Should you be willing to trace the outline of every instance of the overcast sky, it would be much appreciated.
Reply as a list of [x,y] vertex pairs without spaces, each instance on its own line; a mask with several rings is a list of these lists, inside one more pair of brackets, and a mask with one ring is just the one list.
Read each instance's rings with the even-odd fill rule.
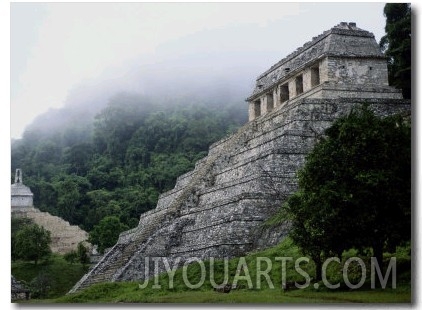
[[[258,65],[261,71],[250,77],[252,81],[268,67],[325,30],[343,21],[356,22],[358,27],[374,32],[377,42],[384,33],[385,19],[383,15],[384,3],[41,3],[11,3],[10,11],[11,117],[11,137],[16,138],[20,137],[24,129],[35,117],[51,108],[56,108],[65,105],[70,90],[84,81],[99,81],[112,78],[116,83],[125,84],[125,73],[147,65],[167,61],[177,61],[178,57],[192,56],[198,68],[206,68],[207,55],[225,55],[217,65],[221,71],[230,70],[235,62],[238,66]],[[198,65],[202,61],[205,67]]]

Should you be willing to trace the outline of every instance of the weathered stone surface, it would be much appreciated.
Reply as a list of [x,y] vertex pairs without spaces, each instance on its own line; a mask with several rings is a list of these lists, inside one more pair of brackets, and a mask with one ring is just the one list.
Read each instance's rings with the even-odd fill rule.
[[12,302],[22,300],[31,298],[30,297],[30,291],[12,275],[11,278],[11,298]]
[[[297,188],[295,173],[303,164],[305,156],[311,149],[319,135],[337,118],[349,112],[352,107],[367,103],[380,115],[411,111],[409,101],[372,99],[368,100],[330,99],[304,99],[290,106],[286,106],[247,124],[234,135],[211,146],[208,157],[193,172],[189,173],[189,181],[182,184],[176,184],[175,189],[160,196],[159,207],[142,215],[138,227],[122,234],[118,242],[89,273],[73,288],[73,292],[97,282],[108,281],[127,281],[140,280],[153,275],[152,261],[149,272],[145,276],[145,259],[153,257],[166,257],[171,266],[180,258],[179,267],[185,261],[193,257],[205,259],[211,257],[231,257],[244,255],[251,251],[277,244],[287,233],[289,227],[281,227],[277,230],[268,231],[262,228],[261,224],[278,209],[283,200]],[[165,271],[164,266],[160,261],[160,271]]]
[[[288,231],[288,225],[268,230],[261,224],[275,213],[285,199],[297,189],[296,171],[304,164],[306,154],[311,150],[317,140],[336,119],[350,112],[353,107],[367,104],[380,116],[402,113],[410,114],[410,101],[401,99],[399,92],[385,85],[384,76],[372,85],[364,76],[368,59],[385,61],[377,46],[372,34],[357,28],[352,24],[341,24],[315,39],[274,66],[257,79],[264,84],[248,99],[252,113],[256,98],[260,98],[261,115],[253,114],[251,120],[234,134],[219,141],[210,146],[208,156],[198,162],[193,171],[179,177],[174,189],[160,196],[157,208],[141,215],[138,227],[121,234],[118,241],[96,266],[79,281],[69,293],[75,292],[97,282],[142,280],[154,274],[153,264],[150,260],[155,257],[165,258],[172,267],[178,261],[180,266],[193,257],[203,259],[241,256],[253,251],[277,244],[285,237]],[[320,72],[327,69],[326,76],[336,72],[335,65],[341,65],[341,57],[352,58],[356,68],[352,69],[349,77],[360,78],[365,85],[349,85],[351,79],[346,78],[320,83],[307,90],[306,79],[312,83],[318,82],[312,72],[304,73],[304,92],[282,103],[278,99],[267,95],[264,90],[276,86],[279,91],[281,79],[294,79],[291,71],[312,70],[312,61],[322,55],[338,57],[327,59],[327,66],[319,66]],[[290,71],[271,80],[271,75],[289,62]],[[162,260],[158,261],[158,272],[164,272],[165,268]],[[149,270],[144,269],[149,260]],[[296,89],[292,83],[288,88]],[[383,74],[384,64],[379,74]],[[347,37],[343,42],[342,35]]]
[[33,208],[33,194],[29,188],[23,184],[23,178],[21,169],[16,169],[15,178],[15,182],[11,186],[11,206],[12,210],[22,210],[30,208]]
[[249,121],[272,111],[275,107],[305,98],[389,98],[402,99],[401,91],[388,86],[388,72],[386,58],[381,52],[373,34],[357,27],[355,23],[340,23],[295,51],[283,59],[259,76],[256,81],[256,86],[248,100],[249,104]]
[[47,212],[42,212],[35,208],[24,208],[26,209],[12,210],[12,217],[23,217],[30,218],[33,222],[51,232],[51,242],[50,247],[53,253],[65,254],[73,250],[77,250],[78,243],[83,242],[89,249],[92,246],[87,242],[88,238],[88,233],[77,226],[73,225],[59,217],[51,215]]

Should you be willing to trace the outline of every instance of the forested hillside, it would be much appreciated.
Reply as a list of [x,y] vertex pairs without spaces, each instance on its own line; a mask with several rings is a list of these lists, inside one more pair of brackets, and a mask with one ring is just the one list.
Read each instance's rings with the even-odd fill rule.
[[136,226],[140,214],[155,207],[159,194],[173,187],[178,176],[192,169],[196,161],[206,155],[209,145],[236,129],[247,120],[246,104],[241,102],[216,102],[212,100],[199,102],[192,99],[175,98],[170,102],[158,101],[150,97],[127,93],[121,93],[111,98],[106,106],[97,113],[91,109],[73,109],[69,107],[51,111],[39,117],[32,125],[27,128],[22,139],[12,141],[12,177],[16,168],[22,168],[24,173],[24,183],[30,187],[34,194],[34,205],[41,210],[57,215],[90,232],[105,216],[117,216],[123,225],[130,227]]

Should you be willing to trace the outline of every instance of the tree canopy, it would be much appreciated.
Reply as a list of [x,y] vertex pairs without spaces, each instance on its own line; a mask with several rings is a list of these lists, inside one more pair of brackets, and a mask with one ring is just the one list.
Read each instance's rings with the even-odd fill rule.
[[118,217],[114,216],[107,216],[102,219],[94,228],[90,233],[89,237],[89,241],[94,244],[98,245],[98,252],[103,253],[105,249],[114,245],[117,241],[120,233],[126,230],[128,230],[128,226],[121,223]]
[[389,58],[388,69],[389,67],[389,84],[402,89],[404,98],[411,99],[411,8],[410,3],[387,3],[384,8],[384,15],[386,18],[386,24],[385,29],[386,35],[381,38],[380,43],[381,48],[385,51],[385,55]]
[[[177,177],[194,168],[195,162],[206,155],[209,145],[237,128],[248,119],[243,103],[223,104],[211,100],[200,103],[173,98],[180,103],[161,103],[151,98],[135,94],[123,93],[113,96],[106,106],[91,119],[67,108],[66,113],[55,110],[52,117],[41,117],[42,125],[32,124],[24,134],[23,138],[12,143],[12,176],[16,168],[22,168],[25,178],[25,184],[29,186],[34,194],[34,205],[41,210],[59,216],[73,224],[78,225],[89,232],[106,216],[117,216],[120,222],[130,228],[136,226],[140,215],[156,206],[159,194],[174,187]],[[66,126],[58,127],[53,131],[47,131],[45,120],[61,118],[64,113],[67,118]]]
[[13,242],[14,242],[13,247],[15,251],[15,258],[26,260],[33,260],[35,264],[41,259],[51,254],[50,244],[51,242],[50,232],[46,230],[42,227],[36,224],[29,224],[24,226],[17,232]]
[[[372,248],[375,256],[381,264],[383,249],[390,249],[411,238],[411,132],[409,123],[400,115],[382,118],[376,117],[367,106],[353,111],[349,115],[338,120],[327,130],[326,134],[307,157],[305,165],[299,172],[299,190],[289,198],[283,210],[292,224],[291,236],[295,243],[303,249],[304,253],[309,254],[318,265],[324,256],[333,255],[340,256],[345,249],[355,248],[359,249]],[[316,277],[320,279],[320,273]]]
[[15,260],[19,258],[19,254],[16,248],[16,236],[19,231],[23,228],[28,225],[33,224],[33,223],[32,219],[23,217],[14,217],[14,215],[11,219],[11,256],[12,260]]

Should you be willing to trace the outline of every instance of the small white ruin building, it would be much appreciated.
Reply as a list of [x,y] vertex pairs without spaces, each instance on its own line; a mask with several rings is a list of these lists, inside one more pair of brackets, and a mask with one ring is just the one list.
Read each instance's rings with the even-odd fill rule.
[[87,242],[88,238],[88,233],[75,225],[70,225],[70,223],[57,216],[54,216],[47,212],[42,212],[33,206],[33,194],[28,186],[25,186],[22,181],[22,169],[16,169],[15,178],[15,183],[11,185],[11,211],[12,217],[18,217],[29,218],[36,224],[51,232],[51,244],[50,246],[53,253],[65,254],[73,250],[77,250],[78,244],[81,242],[90,249],[92,245]]
[[33,209],[33,194],[28,186],[24,186],[22,179],[22,173],[21,169],[16,169],[15,178],[15,183],[11,185],[11,207],[12,211],[19,211],[25,209]]

